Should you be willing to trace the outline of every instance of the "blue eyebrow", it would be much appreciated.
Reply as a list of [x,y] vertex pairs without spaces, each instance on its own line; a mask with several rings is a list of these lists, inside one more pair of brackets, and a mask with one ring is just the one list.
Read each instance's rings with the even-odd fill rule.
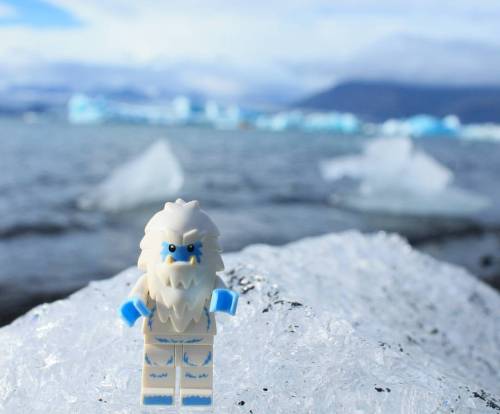
[[187,245],[173,245],[177,246],[175,252],[169,252],[169,246],[174,243],[162,242],[162,249],[160,254],[163,262],[167,256],[172,256],[175,261],[189,261],[190,257],[194,255],[198,263],[200,263],[202,254],[202,245],[201,241],[196,241],[198,242],[192,243],[194,247],[194,252],[188,252]]

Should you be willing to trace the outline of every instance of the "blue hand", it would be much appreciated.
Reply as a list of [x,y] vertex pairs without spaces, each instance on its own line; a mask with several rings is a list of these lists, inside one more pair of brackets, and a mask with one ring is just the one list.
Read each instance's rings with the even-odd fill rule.
[[129,299],[121,306],[119,311],[122,318],[128,326],[133,326],[135,322],[141,315],[147,317],[151,314],[151,312],[146,305],[139,297],[133,297]]
[[237,292],[227,289],[215,289],[212,294],[210,306],[210,312],[225,312],[235,316],[239,295]]
[[151,315],[151,311],[143,301],[139,298],[134,296],[132,299],[135,307],[143,317],[148,317]]

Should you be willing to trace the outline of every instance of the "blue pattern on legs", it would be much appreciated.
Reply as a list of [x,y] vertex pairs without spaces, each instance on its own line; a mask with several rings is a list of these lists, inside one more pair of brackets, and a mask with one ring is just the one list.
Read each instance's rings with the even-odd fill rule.
[[211,405],[212,403],[212,399],[210,396],[206,396],[194,395],[193,396],[189,396],[185,397],[182,398],[182,403],[183,405],[196,406],[204,406]]
[[143,404],[146,405],[171,405],[173,404],[173,400],[172,396],[166,395],[153,395],[149,396],[144,396],[143,399]]

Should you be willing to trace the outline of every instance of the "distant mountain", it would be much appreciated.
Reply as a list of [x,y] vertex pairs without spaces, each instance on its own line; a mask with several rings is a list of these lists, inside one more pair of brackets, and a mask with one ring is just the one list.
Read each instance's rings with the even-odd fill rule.
[[500,86],[429,86],[371,81],[352,81],[343,83],[307,98],[293,105],[304,109],[329,110],[354,113],[368,120],[381,121],[391,118],[400,118],[423,113],[441,117],[450,114],[455,114],[464,122],[468,123],[479,122],[500,122]]

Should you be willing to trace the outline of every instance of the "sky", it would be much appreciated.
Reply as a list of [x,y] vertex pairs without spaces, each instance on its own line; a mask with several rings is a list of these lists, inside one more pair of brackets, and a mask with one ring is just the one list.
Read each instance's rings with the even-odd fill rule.
[[229,100],[273,100],[277,102],[296,99],[348,79],[376,79],[423,83],[474,84],[500,84],[500,2],[496,0],[444,0],[440,1],[350,0],[231,1],[87,0],[0,0],[0,89],[15,85],[32,84],[120,88],[126,85],[154,92],[160,88],[199,94]]

